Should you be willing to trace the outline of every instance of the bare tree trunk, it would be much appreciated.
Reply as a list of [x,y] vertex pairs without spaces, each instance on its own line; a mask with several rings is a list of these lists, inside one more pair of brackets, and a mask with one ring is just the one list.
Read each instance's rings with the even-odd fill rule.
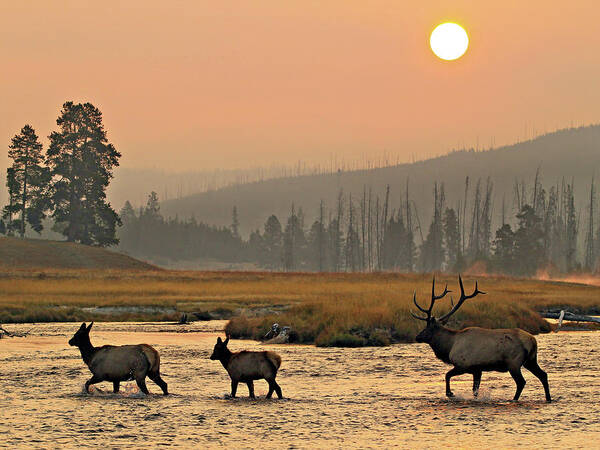
[[368,203],[367,229],[368,241],[368,271],[370,272],[372,269],[372,210],[371,206],[372,200],[372,191],[370,186],[369,190]]
[[592,178],[589,201],[589,210],[588,229],[586,234],[586,238],[585,265],[586,269],[590,271],[594,270],[595,260],[594,253],[595,249],[594,222],[594,207],[595,199],[594,178]]
[[468,175],[465,179],[464,203],[463,206],[463,217],[462,238],[462,253],[464,256],[465,252],[465,241],[466,221],[466,217],[467,203],[469,184],[469,177]]
[[366,241],[365,243],[366,231],[365,227],[366,225],[366,186],[363,186],[363,196],[361,206],[361,231],[362,235],[361,256],[361,268],[364,272],[366,269]]
[[376,264],[378,271],[380,267],[380,215],[379,196],[377,196],[376,199],[376,226],[375,230],[376,234]]
[[324,232],[323,217],[324,210],[323,205],[323,199],[320,203],[319,218],[319,229],[318,236],[319,258],[318,266],[319,268],[319,272],[323,272],[324,266],[324,259],[323,236]]
[[379,246],[379,254],[380,256],[378,262],[378,270],[382,271],[382,250],[383,242],[385,238],[385,233],[387,225],[387,221],[388,213],[389,201],[390,187],[391,186],[387,185],[383,216],[381,235],[381,240]]
[[336,234],[335,253],[336,251],[335,257],[336,261],[335,262],[335,270],[340,272],[341,264],[341,232],[340,234],[341,226],[341,221],[343,217],[343,192],[340,190],[338,197],[337,217]]

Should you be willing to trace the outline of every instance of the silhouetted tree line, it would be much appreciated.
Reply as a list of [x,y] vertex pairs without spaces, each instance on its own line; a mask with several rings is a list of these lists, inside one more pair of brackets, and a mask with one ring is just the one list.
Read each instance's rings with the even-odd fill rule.
[[139,257],[154,260],[164,258],[178,260],[191,260],[199,258],[204,258],[235,262],[249,260],[245,254],[247,245],[238,235],[236,222],[237,212],[233,213],[234,220],[231,228],[225,227],[217,227],[198,222],[193,218],[181,220],[176,217],[166,219],[161,215],[158,196],[153,191],[149,196],[145,206],[136,211],[128,200],[120,212],[122,226],[119,230],[119,249],[129,254]]
[[[304,215],[300,207],[297,211],[293,204],[284,226],[274,214],[268,218],[263,231],[255,230],[250,235],[247,254],[264,268],[291,271],[303,270],[318,271],[362,271],[393,270],[407,272],[460,271],[477,263],[483,263],[483,268],[494,272],[515,275],[532,275],[542,268],[563,272],[571,272],[582,268],[577,259],[578,216],[575,206],[573,184],[563,181],[547,190],[542,186],[538,170],[532,192],[527,195],[525,182],[515,182],[514,215],[512,220],[507,217],[505,199],[502,203],[502,224],[492,235],[493,186],[490,180],[477,180],[473,189],[469,176],[465,181],[465,196],[454,206],[446,205],[444,183],[433,183],[433,217],[424,237],[416,206],[410,199],[408,182],[403,202],[395,208],[389,204],[389,186],[381,198],[365,187],[362,197],[358,199],[339,193],[335,207],[327,212],[322,201],[319,207],[317,218],[310,226],[304,226]],[[589,245],[586,268],[593,271],[600,252],[600,226],[595,230],[592,223],[587,240],[594,243]]]
[[490,180],[477,179],[475,183],[466,176],[464,195],[454,206],[447,204],[444,183],[433,182],[432,198],[433,215],[426,234],[422,229],[416,204],[410,198],[408,181],[400,204],[391,206],[389,186],[381,196],[365,186],[359,198],[339,192],[334,208],[329,208],[321,201],[314,221],[306,224],[304,211],[292,204],[289,215],[282,221],[274,214],[268,217],[262,230],[252,230],[247,241],[240,238],[238,210],[233,207],[231,227],[217,227],[198,222],[194,219],[163,218],[160,213],[158,196],[154,192],[149,195],[147,205],[136,212],[128,201],[120,213],[123,223],[119,233],[121,249],[140,257],[167,257],[173,259],[195,259],[206,258],[232,262],[252,262],[265,269],[291,271],[369,271],[390,270],[406,272],[448,271],[457,272],[481,263],[483,271],[528,276],[543,268],[565,273],[583,269],[595,270],[600,251],[600,227],[596,228],[593,221],[595,193],[592,183],[585,260],[583,266],[577,259],[577,248],[579,213],[575,207],[573,182],[564,181],[545,189],[538,171],[531,189],[524,181],[515,181],[512,203],[509,209],[505,198],[496,214],[501,213],[501,224],[494,234],[492,228],[494,210],[493,186]]
[[64,235],[68,241],[90,245],[107,246],[117,244],[116,228],[120,223],[119,217],[106,200],[106,189],[121,155],[107,139],[100,111],[90,103],[80,104],[65,102],[57,120],[58,130],[51,133],[49,137],[50,144],[44,155],[43,148],[32,126],[26,124],[17,135],[12,138],[8,154],[13,163],[7,170],[6,185],[8,189],[9,203],[3,208],[0,223],[0,234],[25,236],[27,228],[39,233],[43,230],[45,217],[51,217],[54,230]]

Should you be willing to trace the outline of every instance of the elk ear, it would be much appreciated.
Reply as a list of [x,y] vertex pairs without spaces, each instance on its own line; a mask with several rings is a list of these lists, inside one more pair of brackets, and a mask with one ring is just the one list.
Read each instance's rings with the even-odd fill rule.
[[225,345],[227,345],[229,341],[230,336],[228,335],[227,334],[226,340],[224,342]]
[[85,322],[80,326],[80,330],[85,330],[86,328],[86,324]]
[[91,329],[94,323],[95,322],[91,322],[89,326],[87,328],[88,334]]
[[218,337],[217,340],[217,344],[220,344],[218,345],[222,344],[222,341],[220,337]]

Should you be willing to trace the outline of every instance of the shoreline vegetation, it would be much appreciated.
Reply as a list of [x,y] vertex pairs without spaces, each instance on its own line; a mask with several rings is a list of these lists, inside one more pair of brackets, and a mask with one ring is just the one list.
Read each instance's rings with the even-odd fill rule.
[[[417,299],[423,304],[429,302],[432,274],[365,273],[186,272],[182,271],[90,270],[19,270],[6,268],[0,269],[0,323],[92,321],[178,321],[184,312],[192,320],[230,319],[225,329],[234,338],[261,339],[275,322],[293,328],[297,343],[344,347],[379,346],[412,341],[423,325],[410,316],[413,289],[417,291]],[[449,323],[451,327],[479,326],[494,328],[521,328],[534,334],[550,332],[554,326],[541,317],[539,312],[566,308],[576,313],[595,314],[600,313],[600,287],[570,282],[548,281],[491,276],[464,276],[465,287],[468,292],[476,281],[487,294],[467,302]],[[458,290],[458,276],[441,274],[436,279],[438,289],[443,289],[446,282],[455,297]],[[436,305],[436,313],[442,313],[450,308],[450,298]]]

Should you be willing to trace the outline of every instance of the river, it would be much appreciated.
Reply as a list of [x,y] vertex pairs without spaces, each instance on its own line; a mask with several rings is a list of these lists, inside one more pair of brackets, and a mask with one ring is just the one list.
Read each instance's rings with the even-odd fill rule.
[[428,346],[421,344],[400,344],[382,348],[344,349],[294,345],[265,346],[255,342],[231,340],[230,349],[269,349],[279,352],[283,361],[278,377],[285,399],[266,400],[267,385],[263,380],[254,383],[258,400],[248,400],[246,385],[240,385],[237,399],[229,399],[230,380],[219,362],[208,360],[224,322],[214,321],[182,326],[166,324],[96,323],[91,332],[93,345],[148,343],[161,352],[161,371],[172,395],[163,397],[158,387],[148,379],[149,397],[139,393],[134,382],[124,383],[120,394],[111,394],[111,383],[98,384],[91,395],[83,393],[83,383],[91,376],[77,349],[66,344],[79,325],[70,323],[4,326],[11,331],[31,330],[29,337],[0,339],[0,447],[88,447],[133,448],[168,445],[178,446],[299,448],[324,447],[433,448],[442,445],[453,447],[600,447],[600,357],[600,332],[562,332],[538,336],[540,366],[547,371],[554,402],[546,404],[541,383],[524,369],[527,384],[518,403],[510,402],[516,386],[508,373],[484,373],[478,400],[472,397],[470,375],[453,378],[453,390],[457,397],[451,400],[445,397],[444,376],[447,367],[437,360]]

